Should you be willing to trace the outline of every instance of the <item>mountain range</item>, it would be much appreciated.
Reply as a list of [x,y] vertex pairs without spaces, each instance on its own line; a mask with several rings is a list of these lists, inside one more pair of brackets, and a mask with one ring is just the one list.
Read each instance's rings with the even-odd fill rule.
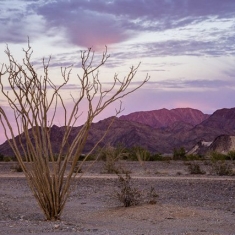
[[[175,148],[183,147],[187,150],[191,150],[199,141],[212,142],[217,137],[223,135],[227,135],[231,136],[235,135],[235,108],[227,109],[226,108],[217,110],[211,115],[205,114],[196,109],[188,108],[178,108],[170,110],[164,109],[149,111],[136,112],[118,117],[111,117],[92,124],[89,134],[87,143],[84,150],[84,153],[88,152],[102,136],[105,133],[110,122],[113,118],[115,119],[106,136],[100,144],[102,146],[109,144],[113,146],[120,144],[122,144],[127,147],[140,146],[147,149],[153,153],[172,153]],[[51,133],[51,140],[54,152],[57,153],[62,139],[64,127],[53,126]],[[7,155],[11,155],[13,154],[7,141],[0,146],[0,153]],[[74,127],[69,139],[72,140],[81,127]]]

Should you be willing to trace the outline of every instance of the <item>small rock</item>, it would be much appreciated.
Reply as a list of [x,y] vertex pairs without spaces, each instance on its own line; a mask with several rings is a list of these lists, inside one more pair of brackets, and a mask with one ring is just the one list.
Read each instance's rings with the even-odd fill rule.
[[56,229],[57,229],[61,226],[59,224],[55,224],[54,227]]

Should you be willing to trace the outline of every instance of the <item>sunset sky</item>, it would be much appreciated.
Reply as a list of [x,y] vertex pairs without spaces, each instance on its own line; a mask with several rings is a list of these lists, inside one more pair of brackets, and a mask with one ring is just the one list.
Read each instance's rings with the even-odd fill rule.
[[[181,107],[189,107],[197,109],[209,114],[220,108],[230,108],[235,106],[235,0],[229,0],[24,0],[0,0],[0,64],[8,62],[4,52],[7,43],[12,53],[19,60],[23,57],[22,48],[27,46],[27,37],[29,37],[34,51],[33,60],[38,63],[45,57],[52,56],[51,65],[51,76],[56,82],[59,75],[60,66],[79,65],[80,50],[91,47],[98,53],[102,52],[106,44],[111,57],[102,70],[101,81],[108,82],[116,71],[122,78],[131,66],[142,62],[135,81],[143,80],[148,72],[151,77],[150,81],[139,90],[123,100],[124,114],[133,112],[165,108],[169,109]],[[114,107],[110,107],[100,118],[104,118],[114,114]],[[6,103],[0,95],[0,102],[3,107]],[[4,138],[0,133],[0,145]]]

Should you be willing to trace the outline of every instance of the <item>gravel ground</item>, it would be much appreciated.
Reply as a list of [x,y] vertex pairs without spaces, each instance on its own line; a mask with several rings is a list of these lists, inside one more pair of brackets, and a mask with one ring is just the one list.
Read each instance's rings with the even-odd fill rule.
[[[76,179],[73,183],[71,195],[67,202],[61,221],[51,222],[45,221],[43,215],[40,210],[28,187],[25,179],[21,173],[14,173],[10,171],[11,164],[0,163],[0,234],[4,235],[23,234],[89,235],[93,234],[102,235],[145,235],[149,234],[156,235],[161,234],[178,235],[182,234],[193,235],[216,235],[220,234],[227,235],[235,235],[235,225],[234,221],[235,213],[235,176],[220,177],[207,174],[203,175],[189,175],[187,172],[187,166],[182,162],[173,162],[169,163],[161,162],[156,162],[146,163],[143,167],[135,162],[123,162],[120,164],[131,171],[132,181],[133,187],[138,188],[144,196],[149,192],[152,186],[158,195],[157,204],[149,204],[146,196],[140,205],[126,208],[121,205],[119,201],[115,198],[115,191],[118,190],[118,179],[113,175],[101,174],[102,170],[102,163],[99,162],[80,179]],[[207,165],[203,164],[202,166],[208,172]]]

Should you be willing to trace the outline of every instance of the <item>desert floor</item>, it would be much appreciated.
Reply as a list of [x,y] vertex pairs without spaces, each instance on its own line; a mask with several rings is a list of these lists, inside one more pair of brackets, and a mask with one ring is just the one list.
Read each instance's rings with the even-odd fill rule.
[[[189,175],[187,163],[179,161],[163,162],[146,162],[142,165],[138,162],[124,162],[120,163],[122,167],[131,171],[132,186],[138,189],[144,196],[139,205],[124,208],[115,196],[118,189],[118,178],[114,175],[104,174],[103,162],[96,162],[87,172],[85,165],[82,169],[86,172],[81,179],[74,179],[71,195],[68,200],[60,221],[52,222],[45,221],[42,213],[26,183],[23,173],[12,172],[12,163],[0,163],[0,235],[46,234],[65,235],[88,235],[92,234],[103,235],[143,235],[151,234],[156,235],[174,235],[216,235],[220,234],[227,235],[235,234],[235,176],[219,176],[211,175],[209,165],[201,162],[201,168],[207,172],[203,175]],[[152,186],[158,195],[155,204],[149,204],[147,195]],[[91,164],[87,161],[86,165]]]

